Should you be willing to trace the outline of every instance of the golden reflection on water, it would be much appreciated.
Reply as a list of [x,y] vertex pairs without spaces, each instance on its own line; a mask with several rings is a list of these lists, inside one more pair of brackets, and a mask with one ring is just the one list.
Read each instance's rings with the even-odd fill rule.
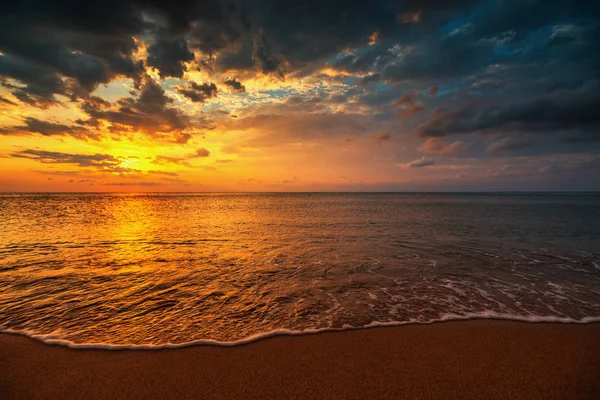
[[[159,240],[160,232],[163,231],[163,225],[164,221],[156,218],[155,204],[147,200],[144,196],[136,195],[123,195],[118,197],[116,201],[109,202],[106,212],[107,216],[112,219],[112,223],[108,227],[108,232],[92,235],[95,236],[104,236],[107,240],[115,243],[107,249],[107,256],[116,261],[133,260],[140,258],[141,254],[136,254],[136,252],[143,252],[146,247],[140,247],[140,243],[147,243]],[[93,225],[90,228],[106,229],[101,225]]]

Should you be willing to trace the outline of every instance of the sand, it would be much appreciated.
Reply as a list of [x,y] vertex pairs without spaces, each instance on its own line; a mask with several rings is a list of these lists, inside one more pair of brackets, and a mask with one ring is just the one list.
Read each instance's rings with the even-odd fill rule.
[[579,325],[537,324],[500,321],[465,321],[324,333],[312,335],[275,337],[236,347],[198,346],[168,350],[121,350],[71,349],[14,335],[0,334],[0,398],[5,399],[224,399],[247,398],[306,399],[315,398],[380,399],[384,398],[431,399],[453,398],[474,399],[600,399],[600,324]]

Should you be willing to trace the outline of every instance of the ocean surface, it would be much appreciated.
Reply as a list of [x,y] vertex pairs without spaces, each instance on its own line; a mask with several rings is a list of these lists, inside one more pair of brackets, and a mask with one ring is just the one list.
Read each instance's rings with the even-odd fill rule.
[[452,319],[486,318],[581,323],[600,320],[600,193],[509,194],[320,194],[0,194],[0,331],[19,333],[74,346],[172,346],[206,342],[232,344],[280,333],[292,334],[390,324],[421,323]]

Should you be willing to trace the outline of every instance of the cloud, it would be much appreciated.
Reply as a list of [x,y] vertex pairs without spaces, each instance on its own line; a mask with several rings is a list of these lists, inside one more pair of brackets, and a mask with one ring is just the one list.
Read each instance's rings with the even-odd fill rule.
[[217,86],[213,83],[208,83],[198,84],[194,82],[190,82],[187,87],[180,87],[176,90],[194,102],[204,103],[207,99],[211,98],[216,97],[218,91]]
[[195,158],[200,157],[206,157],[210,156],[211,152],[204,148],[200,148],[196,150],[195,154]]
[[413,104],[408,107],[401,109],[396,112],[397,115],[403,117],[409,117],[422,111],[425,107],[423,103],[419,102]]
[[146,181],[138,181],[136,182],[113,182],[103,183],[104,186],[111,186],[132,187],[155,187],[166,186],[169,184],[164,182]]
[[473,73],[488,64],[494,48],[493,43],[475,40],[471,37],[457,36],[438,37],[418,43],[411,51],[403,53],[396,61],[387,65],[382,72],[384,80],[390,82],[401,82],[411,80],[422,80],[426,81],[437,80],[444,80]]
[[273,73],[281,79],[285,78],[283,72],[280,68],[281,60],[280,60],[272,55],[271,48],[262,29],[254,36],[252,59],[262,72],[266,74]]
[[25,117],[23,125],[16,125],[4,129],[0,134],[9,135],[16,135],[39,134],[43,136],[71,136],[78,139],[92,139],[97,140],[99,139],[99,135],[81,127],[68,125],[46,121],[31,117]]
[[47,170],[35,170],[34,172],[41,174],[49,175],[66,176],[72,176],[79,175],[83,172],[79,170],[68,171],[64,171],[60,170],[61,171]]
[[175,177],[179,175],[178,173],[166,171],[152,170],[148,170],[147,173],[150,174],[156,175],[171,176]]
[[[25,103],[43,108],[58,103],[55,94],[69,95],[67,84],[63,81],[58,73],[48,68],[31,63],[6,54],[0,57],[0,84],[9,89],[16,98]],[[21,83],[21,85],[15,85],[7,79],[13,79]]]
[[[109,0],[80,7],[71,1],[53,2],[34,0],[7,4],[0,15],[0,107],[6,114],[0,129],[5,138],[4,154],[17,154],[26,148],[63,154],[64,148],[110,148],[147,147],[160,155],[145,162],[194,168],[206,163],[217,166],[218,160],[199,160],[198,143],[208,143],[236,154],[235,166],[253,169],[259,178],[272,160],[304,177],[301,186],[312,184],[315,165],[322,165],[326,175],[369,180],[383,179],[382,164],[434,155],[445,155],[443,167],[432,168],[426,175],[440,179],[451,170],[447,163],[470,163],[459,175],[482,176],[494,160],[528,158],[533,163],[542,156],[584,158],[600,151],[599,91],[600,63],[600,8],[595,2],[463,0],[383,0],[375,5],[362,1],[323,0],[298,3],[269,0],[211,0],[172,2]],[[64,162],[67,167],[102,170],[129,175],[136,173],[120,166],[81,166],[76,162]],[[25,153],[19,155],[49,164],[69,158]],[[36,146],[6,147],[36,141]],[[90,141],[84,147],[73,140]]]
[[600,115],[597,111],[600,107],[600,95],[595,88],[591,90],[563,92],[557,92],[553,95],[508,105],[494,105],[483,107],[473,104],[451,111],[441,108],[435,109],[430,116],[429,120],[418,126],[417,133],[419,137],[439,137],[454,133],[466,133],[489,130],[508,132],[547,132],[567,130],[578,130],[600,139]]
[[381,142],[388,142],[392,137],[390,133],[385,133],[377,137],[377,140]]
[[436,154],[455,154],[463,152],[468,149],[468,144],[462,141],[456,141],[449,143],[443,138],[435,137],[431,137],[426,140],[418,149],[420,151],[425,153]]
[[289,184],[294,183],[300,181],[300,178],[296,176],[295,176],[291,179],[284,180],[278,183],[282,184]]
[[194,60],[194,54],[189,50],[187,40],[182,37],[174,37],[167,34],[158,37],[155,43],[148,48],[149,55],[147,59],[147,65],[157,68],[161,77],[174,77],[181,78],[187,69],[184,63],[189,62]]
[[166,165],[173,164],[180,165],[188,167],[194,167],[186,160],[189,158],[185,157],[173,157],[167,156],[157,155],[152,161],[153,164],[160,165]]
[[412,104],[416,101],[416,97],[417,97],[416,91],[412,91],[404,94],[398,100],[394,102],[393,106],[396,106],[408,104]]
[[83,154],[73,154],[50,151],[29,149],[10,154],[12,158],[25,158],[38,161],[45,164],[75,164],[81,167],[92,167],[100,169],[113,169],[119,165],[122,161],[111,155],[105,154],[95,154],[91,155]]
[[152,79],[148,77],[140,87],[138,98],[123,98],[112,104],[96,97],[89,97],[80,107],[90,118],[80,123],[96,126],[102,121],[110,125],[110,130],[118,134],[128,134],[132,132],[140,131],[155,139],[182,144],[187,143],[192,136],[190,132],[186,132],[186,130],[202,126],[197,123],[193,123],[191,118],[178,108],[173,105],[173,99],[167,96],[164,89]]
[[395,111],[397,115],[403,117],[409,117],[423,110],[425,106],[423,103],[417,100],[417,95],[416,91],[412,91],[404,94],[397,100],[393,103],[392,107],[401,107]]
[[241,138],[237,144],[252,147],[268,147],[290,143],[295,143],[320,139],[346,138],[350,136],[365,134],[373,129],[377,125],[372,116],[355,113],[336,112],[332,113],[325,110],[321,111],[321,106],[311,102],[291,103],[269,106],[265,106],[246,116],[229,120],[223,124],[223,129],[230,131],[248,131],[254,133],[246,139]]
[[240,82],[234,79],[228,79],[223,82],[226,86],[227,86],[233,91],[240,93],[244,93],[245,91],[245,86]]
[[2,96],[0,96],[0,103],[6,104],[7,105],[16,106],[16,103]]
[[420,168],[434,165],[436,161],[423,158],[416,160],[410,162],[406,164],[406,167],[413,168]]
[[[4,8],[1,16],[0,49],[4,55],[0,57],[0,76],[16,79],[23,85],[12,88],[14,95],[28,103],[43,106],[59,101],[53,95],[60,94],[78,97],[86,97],[102,83],[107,83],[119,76],[130,78],[139,82],[144,74],[143,63],[157,68],[162,77],[181,77],[185,69],[184,63],[194,60],[192,49],[197,49],[207,54],[213,54],[223,48],[234,44],[248,28],[244,11],[235,3],[212,0],[179,3],[159,2],[146,0],[126,1],[110,0],[81,7],[70,1],[63,1],[51,4],[41,0],[35,0],[22,3],[16,2]],[[148,60],[136,60],[141,38],[153,42],[148,48]]]
[[505,152],[523,149],[532,146],[532,143],[530,142],[511,137],[503,137],[493,143],[487,147],[486,151],[490,153],[496,153]]
[[188,167],[195,167],[187,160],[209,157],[211,153],[207,149],[203,148],[198,148],[194,153],[190,154],[180,157],[167,156],[159,155],[155,157],[152,161],[153,164],[162,165],[167,165],[171,164],[180,165]]
[[[269,0],[259,1],[248,8],[248,14],[253,25],[260,28],[254,38],[254,58],[263,71],[273,72],[280,76],[283,72],[297,76],[306,76],[320,66],[330,62],[346,49],[367,48],[373,41],[373,34],[377,31],[377,50],[363,57],[361,53],[337,65],[342,69],[367,70],[387,48],[392,43],[400,38],[413,37],[412,27],[420,25],[417,30],[432,30],[443,23],[442,19],[448,17],[449,11],[469,4],[472,0],[434,1],[408,0],[403,2],[385,1],[375,8],[369,2],[334,0],[316,1],[310,0],[301,7],[293,3]],[[403,12],[421,12],[423,23],[407,25],[398,23],[397,15]],[[226,62],[229,66],[249,67],[236,58],[236,62]],[[263,39],[267,39],[269,43],[265,47]]]

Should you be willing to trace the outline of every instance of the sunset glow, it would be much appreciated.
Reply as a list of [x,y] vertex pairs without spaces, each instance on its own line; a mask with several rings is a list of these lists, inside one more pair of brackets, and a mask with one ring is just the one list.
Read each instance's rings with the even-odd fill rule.
[[[500,2],[458,2],[442,7],[408,1],[371,7],[367,3],[348,6],[343,14],[329,8],[269,5],[270,13],[262,13],[261,3],[210,2],[182,16],[168,7],[139,4],[130,11],[114,6],[106,19],[96,21],[94,11],[76,18],[60,7],[42,6],[39,14],[17,9],[5,13],[4,23],[20,37],[18,41],[0,38],[0,189],[4,191],[424,191],[469,190],[590,190],[599,188],[595,173],[600,165],[597,139],[598,59],[593,50],[599,33],[592,9],[563,7],[558,13],[536,1],[526,7],[511,7]],[[524,24],[513,17],[524,13],[532,15]],[[500,13],[505,24],[492,24]],[[534,19],[543,9],[550,17]]]

